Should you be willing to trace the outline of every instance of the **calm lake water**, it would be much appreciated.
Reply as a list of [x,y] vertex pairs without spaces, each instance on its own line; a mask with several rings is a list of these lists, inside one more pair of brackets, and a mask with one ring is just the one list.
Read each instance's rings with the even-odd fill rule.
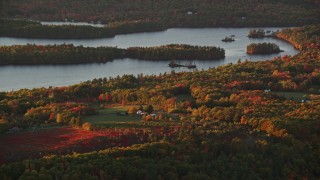
[[[257,39],[250,39],[246,37],[251,28],[203,28],[199,29],[181,28],[173,28],[162,32],[143,33],[139,33],[124,35],[118,35],[113,38],[92,39],[84,40],[59,40],[37,39],[14,38],[0,37],[0,45],[11,46],[9,45],[40,44],[44,45],[51,44],[68,44],[81,45],[89,47],[108,46],[116,46],[121,48],[125,48],[135,46],[156,46],[174,43],[195,45],[208,46],[218,46],[224,48],[226,52],[226,58],[221,60],[205,61],[192,61],[197,65],[197,69],[207,69],[211,67],[215,67],[229,63],[236,63],[238,59],[256,61],[271,59],[277,56],[288,55],[294,55],[299,52],[289,44],[283,41],[271,38]],[[6,91],[15,90],[23,88],[29,88],[55,86],[64,86],[74,84],[95,78],[110,77],[114,77],[118,75],[128,74],[132,74],[136,75],[141,73],[146,74],[157,74],[172,71],[170,70],[181,71],[193,71],[186,68],[177,68],[171,69],[168,65],[169,61],[146,61],[134,59],[121,59],[101,64],[62,65],[48,65],[26,66],[0,66],[0,91]],[[251,43],[258,43],[260,42],[270,42],[278,44],[284,52],[278,54],[266,55],[246,55],[246,46]],[[227,43],[221,41],[225,36],[235,35],[235,41]],[[266,30],[276,31],[280,28],[263,28]],[[186,61],[181,64],[191,62]]]

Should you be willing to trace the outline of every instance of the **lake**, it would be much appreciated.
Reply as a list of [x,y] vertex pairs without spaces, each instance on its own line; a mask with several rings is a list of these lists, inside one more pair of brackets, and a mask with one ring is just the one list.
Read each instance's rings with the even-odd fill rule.
[[[247,35],[251,28],[174,28],[159,32],[138,33],[123,35],[118,35],[112,38],[71,40],[35,39],[16,38],[0,37],[0,45],[8,46],[13,45],[37,44],[41,45],[56,44],[73,44],[77,46],[82,45],[87,47],[110,46],[116,46],[121,48],[125,48],[135,46],[155,46],[175,43],[205,46],[217,46],[225,49],[226,53],[226,58],[221,60],[207,61],[199,61],[195,60],[191,62],[196,64],[198,69],[206,69],[230,63],[236,63],[239,59],[253,61],[258,61],[272,59],[277,56],[290,55],[294,55],[299,52],[292,46],[286,42],[279,40],[270,38],[258,39],[249,39]],[[169,61],[148,61],[133,59],[121,59],[101,64],[60,65],[15,66],[0,66],[0,91],[4,91],[17,90],[23,88],[29,88],[55,86],[64,86],[78,83],[95,78],[112,77],[125,74],[132,74],[136,75],[141,73],[146,74],[156,74],[167,72],[174,70],[177,72],[182,71],[192,71],[191,69],[183,68],[173,68],[168,67]],[[278,44],[284,52],[268,55],[246,55],[246,46],[251,43],[258,43],[260,42],[270,42]],[[235,35],[235,42],[223,42],[220,40],[229,35]],[[267,30],[275,31],[281,28],[263,28]],[[186,61],[181,63],[183,64],[191,61]]]

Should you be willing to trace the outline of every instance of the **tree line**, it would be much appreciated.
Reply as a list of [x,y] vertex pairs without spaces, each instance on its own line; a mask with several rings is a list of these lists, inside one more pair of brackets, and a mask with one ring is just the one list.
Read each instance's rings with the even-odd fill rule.
[[49,3],[40,3],[36,0],[32,0],[27,2],[17,2],[17,0],[11,1],[4,1],[2,5],[1,17],[11,19],[27,19],[47,21],[73,21],[102,23],[107,25],[103,28],[99,28],[87,26],[44,26],[39,23],[31,22],[12,26],[17,22],[10,20],[4,20],[0,21],[0,36],[39,38],[75,38],[79,39],[86,38],[92,38],[111,37],[117,34],[140,32],[158,31],[174,27],[275,27],[298,26],[315,23],[319,23],[319,12],[317,8],[317,2],[309,0],[282,1],[266,0],[262,0],[258,2],[251,0],[242,0],[234,2],[216,0],[210,1],[206,1],[194,0],[187,3],[182,0],[176,0],[172,1],[166,0],[161,1],[157,0],[145,1],[147,0],[121,1],[114,2],[110,0],[94,3],[88,3],[84,0],[78,1],[72,1],[60,0]]
[[193,46],[181,44],[173,44],[155,47],[132,47],[127,49],[123,49],[115,47],[99,47],[95,48],[79,46],[73,46],[72,44],[52,45],[36,45],[28,44],[26,45],[0,46],[0,65],[9,65],[7,64],[15,65],[27,64],[31,65],[36,64],[67,64],[90,63],[96,62],[97,63],[110,61],[123,58],[133,58],[147,60],[192,60],[196,59],[203,60],[208,60],[223,59],[225,56],[225,52],[222,48],[211,46]]
[[114,22],[109,24],[104,27],[81,26],[67,25],[43,25],[39,22],[24,20],[20,20],[0,19],[0,36],[13,37],[36,38],[59,39],[79,39],[98,38],[113,37],[118,34],[125,34],[138,32],[142,32],[159,31],[164,30],[163,26],[159,22],[143,21],[134,21]]
[[70,1],[64,0],[60,0],[49,3],[40,3],[36,0],[25,2],[15,0],[11,1],[4,1],[2,5],[4,7],[1,12],[1,17],[12,18],[28,18],[37,20],[54,21],[62,21],[69,20],[89,22],[101,22],[105,24],[116,22],[123,22],[146,21],[159,22],[167,27],[244,27],[253,26],[251,27],[296,26],[319,22],[317,4],[316,0],[296,0],[292,1],[286,0],[277,1],[271,0],[259,0],[261,1],[246,0],[232,1],[234,2],[217,0],[207,1],[195,0],[188,2],[181,0],[135,0],[131,1],[127,0],[114,2],[109,0],[92,3],[82,0],[78,1],[74,0]]
[[183,44],[179,45],[174,44],[170,44],[170,45],[161,46],[157,47],[131,47],[127,49],[127,53],[129,57],[133,58],[142,59],[149,60],[147,59],[162,60],[190,60],[195,59],[200,60],[221,59],[225,57],[225,50],[219,47],[207,46],[195,46]]

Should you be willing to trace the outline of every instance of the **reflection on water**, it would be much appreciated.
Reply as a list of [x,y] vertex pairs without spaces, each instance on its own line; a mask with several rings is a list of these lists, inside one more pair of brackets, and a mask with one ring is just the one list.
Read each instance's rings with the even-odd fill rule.
[[87,26],[100,27],[104,27],[104,25],[102,24],[98,24],[83,22],[49,22],[41,21],[40,23],[43,25],[67,25],[82,26]]
[[[276,56],[285,55],[294,55],[299,52],[289,44],[283,41],[269,38],[259,39],[250,39],[246,37],[251,28],[203,28],[205,29],[174,28],[161,32],[143,33],[139,33],[124,35],[118,35],[113,38],[109,38],[82,40],[56,40],[36,39],[14,38],[8,38],[4,37],[0,38],[0,45],[28,44],[60,44],[65,43],[77,45],[81,45],[90,47],[105,46],[115,46],[125,48],[135,46],[154,46],[174,43],[207,46],[218,46],[226,49],[226,59],[215,61],[192,61],[197,65],[199,70],[218,66],[229,63],[236,63],[238,59],[256,61],[271,59]],[[136,75],[141,73],[146,74],[157,74],[172,71],[168,66],[169,61],[144,61],[132,59],[122,59],[102,64],[59,65],[23,66],[4,66],[0,67],[0,91],[16,90],[22,88],[26,88],[70,85],[95,78],[106,77],[128,74],[132,74]],[[278,44],[284,52],[278,54],[266,55],[246,55],[246,46],[251,43],[257,43],[259,42],[270,42]],[[235,35],[235,41],[227,43],[221,41],[224,37],[232,35]],[[174,71],[191,71],[186,68],[175,68]],[[276,31],[278,28],[264,28],[268,30]],[[191,61],[186,61],[181,64],[188,63]]]

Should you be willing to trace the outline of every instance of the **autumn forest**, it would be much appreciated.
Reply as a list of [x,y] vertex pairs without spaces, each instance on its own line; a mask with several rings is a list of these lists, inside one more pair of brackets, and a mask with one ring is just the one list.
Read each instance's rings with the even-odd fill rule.
[[[240,59],[236,62],[200,70],[177,72],[173,70],[155,75],[142,74],[136,75],[126,74],[113,77],[100,77],[69,86],[51,86],[0,92],[0,179],[220,179],[320,179],[320,31],[318,1],[306,0],[280,0],[202,1],[194,0],[186,2],[178,0],[170,1],[146,0],[122,1],[98,0],[92,1],[72,1],[30,0],[21,2],[15,0],[1,2],[0,37],[60,39],[79,38],[83,39],[109,37],[125,33],[157,31],[173,27],[258,27],[279,26],[286,27],[268,37],[265,31],[258,28],[248,33],[249,38],[275,38],[288,42],[300,52],[293,56],[286,55],[263,61],[251,61],[247,59]],[[94,47],[76,46],[72,44],[52,45],[27,44],[23,45],[0,46],[0,66],[96,63],[104,63],[123,58],[135,58],[149,61],[180,60],[203,60],[216,61],[226,58],[225,49],[213,46],[197,46],[185,44],[170,44],[161,46],[120,48],[108,46]],[[29,20],[56,21],[64,21],[64,19],[109,24],[103,28],[84,26],[45,26]],[[277,53],[283,50],[275,43],[253,43],[243,47],[250,54],[262,54]]]

